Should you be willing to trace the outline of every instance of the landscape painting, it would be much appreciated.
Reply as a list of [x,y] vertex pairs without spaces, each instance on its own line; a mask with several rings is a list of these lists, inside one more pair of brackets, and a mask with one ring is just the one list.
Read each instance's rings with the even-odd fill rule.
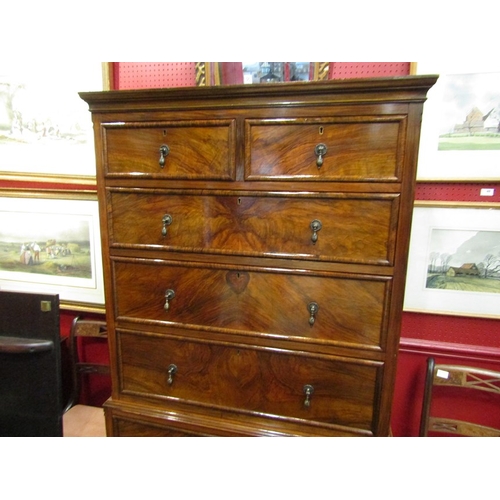
[[92,279],[92,271],[90,239],[90,221],[64,214],[30,213],[0,211],[0,270],[4,272],[44,275],[48,277],[59,278],[65,277],[72,278]]
[[437,82],[428,92],[423,111],[417,174],[417,181],[456,181],[460,182],[473,181],[500,181],[500,61],[492,60],[486,64],[479,59],[475,61],[443,61],[438,63],[429,61],[418,62],[416,66],[418,75],[438,75]]
[[427,271],[426,287],[444,290],[457,290],[484,293],[500,293],[500,231],[468,231],[441,229],[433,229],[431,233],[429,257]]
[[0,197],[0,289],[54,293],[59,293],[61,301],[92,303],[99,304],[103,303],[102,266],[101,260],[97,208],[97,200],[78,199],[78,195],[71,195],[74,199],[40,199]]
[[55,176],[59,179],[63,177],[72,182],[77,182],[80,177],[84,181],[90,181],[96,178],[92,121],[88,106],[79,96],[79,92],[91,90],[103,90],[103,72],[101,63],[87,63],[80,60],[59,62],[55,61],[49,63],[45,60],[27,63],[23,61],[10,63],[0,62],[0,176],[9,178],[14,175],[29,176],[35,180],[49,180]]
[[443,93],[441,107],[438,149],[442,151],[459,150],[500,150],[500,73],[479,73],[473,74],[445,75],[441,77],[441,84],[443,88]]
[[411,233],[404,304],[404,310],[409,311],[468,316],[489,317],[496,318],[500,316],[500,203],[468,203],[426,202],[420,201],[415,203]]

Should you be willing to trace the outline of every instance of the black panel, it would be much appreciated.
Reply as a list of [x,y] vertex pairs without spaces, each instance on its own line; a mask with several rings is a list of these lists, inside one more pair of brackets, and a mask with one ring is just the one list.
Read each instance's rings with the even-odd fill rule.
[[58,295],[1,291],[0,296],[0,436],[62,436],[62,405],[59,300]]

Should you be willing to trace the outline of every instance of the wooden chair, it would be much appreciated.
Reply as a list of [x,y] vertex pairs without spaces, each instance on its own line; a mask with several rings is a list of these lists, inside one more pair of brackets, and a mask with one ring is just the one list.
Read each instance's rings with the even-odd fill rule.
[[[427,370],[420,426],[420,436],[425,437],[430,432],[437,433],[442,436],[448,435],[482,437],[500,436],[500,429],[486,426],[479,423],[456,419],[452,417],[463,417],[476,408],[476,413],[480,413],[478,403],[472,395],[481,393],[482,400],[491,402],[491,395],[499,396],[496,405],[500,402],[500,372],[472,367],[455,365],[436,364],[434,358],[429,358],[427,364]],[[440,397],[446,396],[445,392],[454,392],[451,399],[446,399],[445,409],[436,410],[436,393],[439,385]],[[436,416],[437,412],[444,417]]]
[[102,407],[79,404],[81,389],[84,377],[96,374],[110,375],[110,368],[108,364],[85,362],[80,359],[80,345],[79,338],[96,338],[107,339],[107,330],[105,321],[92,320],[76,317],[72,324],[69,341],[72,381],[72,388],[68,403],[63,411],[63,437],[102,437],[106,436],[104,412]]

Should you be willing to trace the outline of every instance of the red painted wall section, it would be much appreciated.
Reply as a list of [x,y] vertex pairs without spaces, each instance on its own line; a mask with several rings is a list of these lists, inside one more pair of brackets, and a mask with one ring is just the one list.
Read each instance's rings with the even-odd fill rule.
[[0,179],[0,188],[5,188],[22,191],[23,190],[38,190],[42,189],[49,190],[58,190],[69,191],[73,190],[84,191],[96,191],[96,185],[94,184],[89,185],[81,184],[76,185],[71,183],[63,183],[45,182],[31,181],[9,180]]
[[500,323],[497,319],[467,317],[414,313],[405,312],[403,316],[402,327],[402,337],[409,339],[418,339],[422,341],[448,342],[448,343],[465,345],[472,349],[480,347],[500,349]]
[[[426,183],[417,183],[415,199],[421,201],[473,202],[494,203],[500,203],[500,183],[496,182],[482,183]],[[495,189],[493,196],[481,196],[481,188]]]
[[127,89],[136,89],[157,88],[178,87],[191,86],[195,85],[195,62],[121,62],[119,63],[113,63],[114,86],[113,88],[122,90]]
[[380,77],[401,76],[410,75],[410,62],[334,62],[330,63],[329,74],[330,79]]

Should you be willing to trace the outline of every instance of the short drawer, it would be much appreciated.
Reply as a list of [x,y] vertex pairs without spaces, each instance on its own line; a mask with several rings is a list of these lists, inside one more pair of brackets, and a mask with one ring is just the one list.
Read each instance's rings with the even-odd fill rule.
[[249,413],[273,415],[373,431],[374,412],[378,406],[377,384],[383,364],[379,362],[358,361],[325,357],[315,357],[277,351],[165,337],[158,337],[136,333],[118,331],[118,355],[121,363],[120,376],[120,390],[123,395],[151,397],[161,400],[172,398],[205,406],[234,409]]
[[390,301],[391,278],[371,276],[331,276],[324,273],[277,272],[213,265],[204,267],[196,264],[183,264],[171,261],[112,259],[113,281],[115,288],[115,311],[118,319],[147,321],[191,328],[233,333],[294,338],[305,342],[329,344],[360,348],[383,349],[387,319],[386,306]]
[[292,258],[380,265],[393,265],[399,202],[399,194],[328,194],[320,193],[313,195],[288,194],[260,195],[250,193],[216,192],[209,194],[198,192],[164,192],[160,194],[150,190],[130,190],[115,188],[107,191],[110,210],[109,233],[111,246],[161,248],[177,251]]
[[405,115],[380,115],[382,116],[351,117],[276,119],[246,119],[246,140],[245,175],[247,180],[299,180],[322,181],[375,181],[392,182],[399,181],[401,176],[407,120]]
[[202,180],[233,180],[235,176],[235,120],[201,120],[199,121],[180,121],[145,123],[108,123],[102,125],[105,174],[109,176],[137,176],[171,179]]

